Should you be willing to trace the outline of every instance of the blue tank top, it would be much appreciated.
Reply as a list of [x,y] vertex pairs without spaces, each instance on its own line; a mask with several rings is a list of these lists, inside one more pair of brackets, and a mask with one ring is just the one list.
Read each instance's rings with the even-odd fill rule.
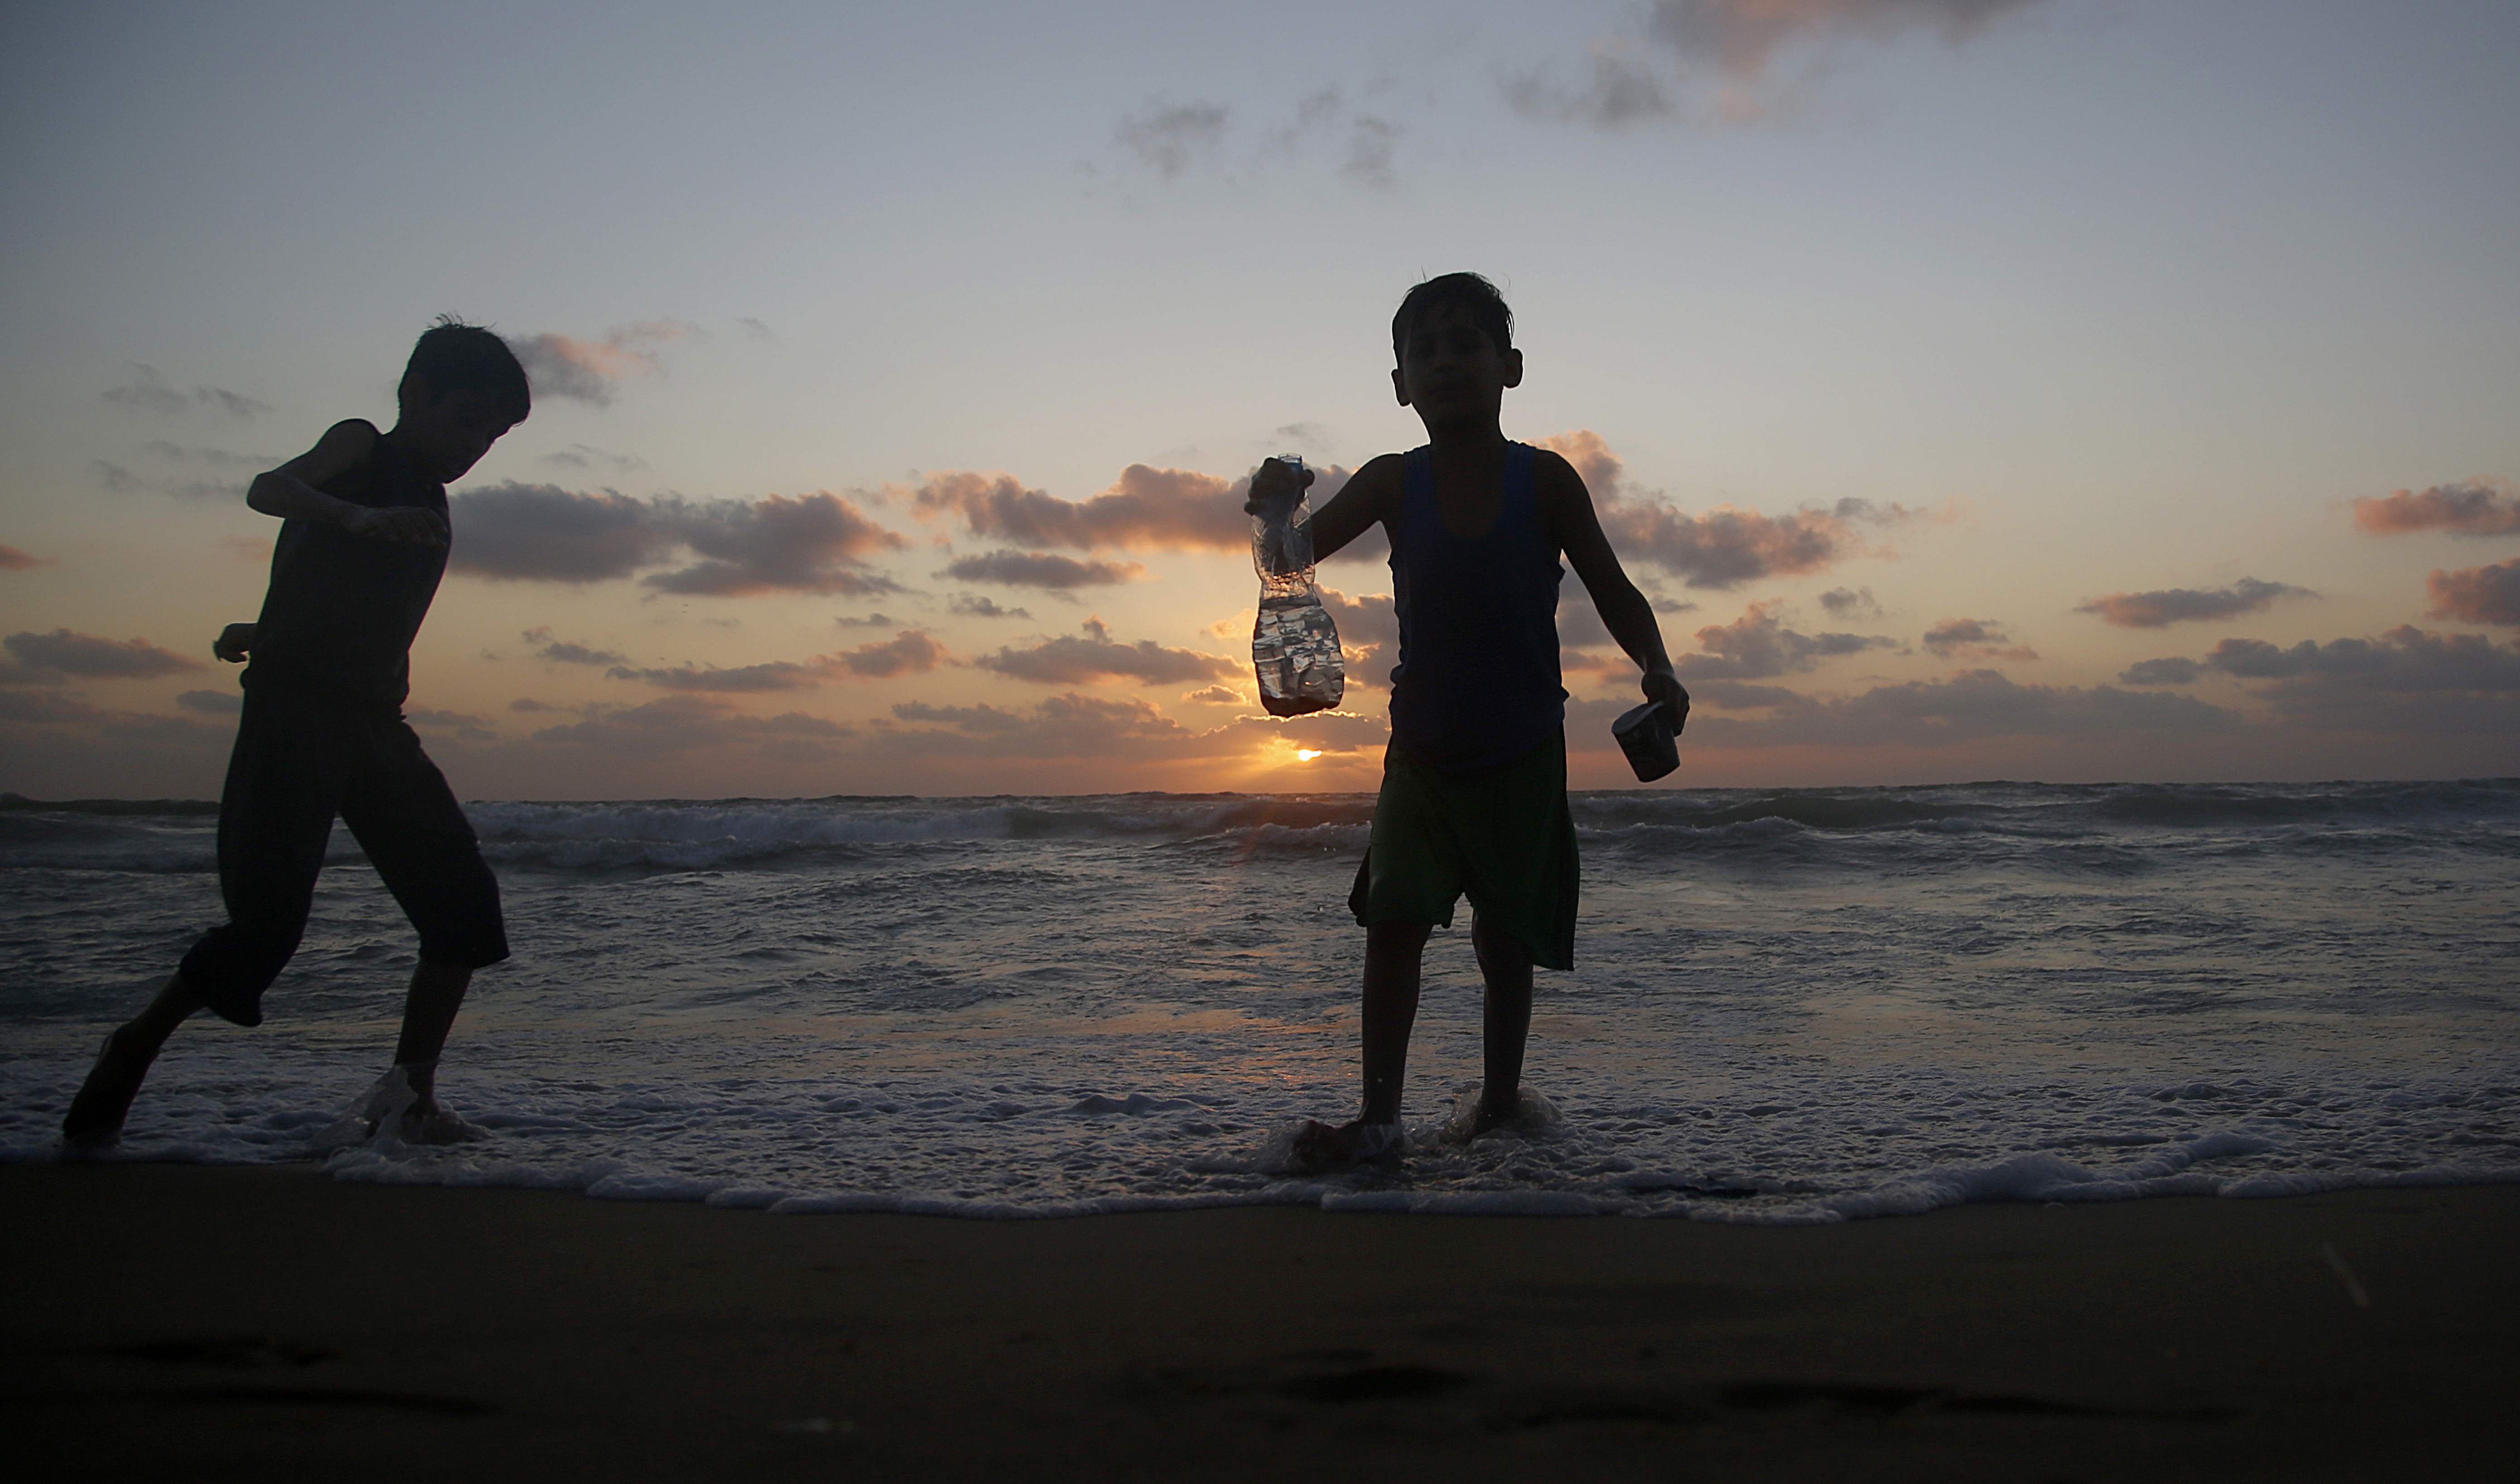
[[1562,569],[1541,516],[1533,473],[1534,448],[1508,443],[1500,514],[1492,530],[1474,540],[1457,537],[1445,527],[1435,501],[1431,449],[1423,446],[1405,455],[1402,516],[1389,538],[1401,659],[1391,674],[1390,717],[1395,743],[1423,763],[1454,772],[1480,771],[1511,763],[1562,726],[1564,698],[1554,619]]

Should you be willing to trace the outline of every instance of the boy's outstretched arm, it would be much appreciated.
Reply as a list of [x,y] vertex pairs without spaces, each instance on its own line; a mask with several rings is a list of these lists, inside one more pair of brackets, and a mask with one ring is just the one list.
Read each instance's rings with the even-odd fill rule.
[[1561,456],[1542,449],[1535,460],[1535,479],[1549,529],[1587,589],[1605,627],[1624,652],[1642,667],[1641,688],[1646,698],[1663,702],[1670,711],[1675,732],[1684,728],[1690,703],[1668,655],[1650,603],[1627,576],[1600,524],[1598,514],[1580,474]]
[[316,486],[353,468],[371,455],[381,435],[372,424],[354,418],[330,427],[312,450],[255,477],[248,490],[248,505],[260,514],[336,525],[351,534],[440,547],[447,545],[448,533],[444,521],[435,512],[412,507],[368,508],[329,495]]
[[[1394,509],[1402,489],[1402,456],[1386,455],[1373,459],[1356,472],[1328,503],[1315,511],[1309,522],[1315,561],[1325,560],[1344,547]],[[1276,459],[1265,461],[1253,475],[1244,511],[1256,515],[1268,503],[1288,498],[1293,475]],[[1299,485],[1308,488],[1313,481],[1314,472],[1306,468]]]

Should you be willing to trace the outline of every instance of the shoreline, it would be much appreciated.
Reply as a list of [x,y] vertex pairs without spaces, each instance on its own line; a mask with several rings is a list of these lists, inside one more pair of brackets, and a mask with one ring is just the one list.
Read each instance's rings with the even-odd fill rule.
[[1568,1477],[1595,1466],[1732,1477],[2301,1478],[2445,1473],[2520,1443],[2504,1410],[2519,1370],[2520,1281],[2510,1274],[2520,1186],[2360,1190],[2255,1201],[2169,1196],[2114,1203],[1967,1205],[1907,1218],[1790,1229],[1676,1221],[1388,1216],[1272,1206],[1109,1215],[1093,1221],[976,1221],[872,1213],[798,1217],[512,1190],[369,1186],[329,1181],[312,1167],[100,1164],[0,1166],[8,1232],[9,1382],[31,1456],[78,1477],[436,1474],[480,1478],[736,1476],[1271,1478],[1318,1462],[1403,1478]]

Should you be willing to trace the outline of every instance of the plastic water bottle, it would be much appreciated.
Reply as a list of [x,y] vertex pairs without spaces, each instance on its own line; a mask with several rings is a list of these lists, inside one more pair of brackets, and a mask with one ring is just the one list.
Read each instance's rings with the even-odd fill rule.
[[1303,466],[1300,456],[1281,455],[1278,460],[1293,477],[1289,497],[1276,500],[1253,517],[1253,561],[1262,584],[1253,639],[1253,662],[1262,703],[1271,716],[1291,717],[1337,706],[1344,694],[1344,663],[1334,623],[1323,605],[1316,581],[1309,522],[1311,513],[1301,483]]

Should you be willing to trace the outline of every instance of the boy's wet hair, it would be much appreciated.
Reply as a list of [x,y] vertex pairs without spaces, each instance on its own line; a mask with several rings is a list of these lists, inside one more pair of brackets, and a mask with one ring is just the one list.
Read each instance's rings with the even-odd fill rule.
[[1458,272],[1435,277],[1417,285],[1407,293],[1392,322],[1393,350],[1396,364],[1405,357],[1408,337],[1417,322],[1432,309],[1457,305],[1464,308],[1500,353],[1511,351],[1512,313],[1494,285],[1477,273]]
[[443,315],[418,338],[408,362],[400,391],[408,396],[414,376],[425,380],[434,397],[465,390],[479,390],[497,399],[513,423],[523,421],[531,408],[528,378],[517,355],[502,337],[485,328],[469,324],[451,315]]

